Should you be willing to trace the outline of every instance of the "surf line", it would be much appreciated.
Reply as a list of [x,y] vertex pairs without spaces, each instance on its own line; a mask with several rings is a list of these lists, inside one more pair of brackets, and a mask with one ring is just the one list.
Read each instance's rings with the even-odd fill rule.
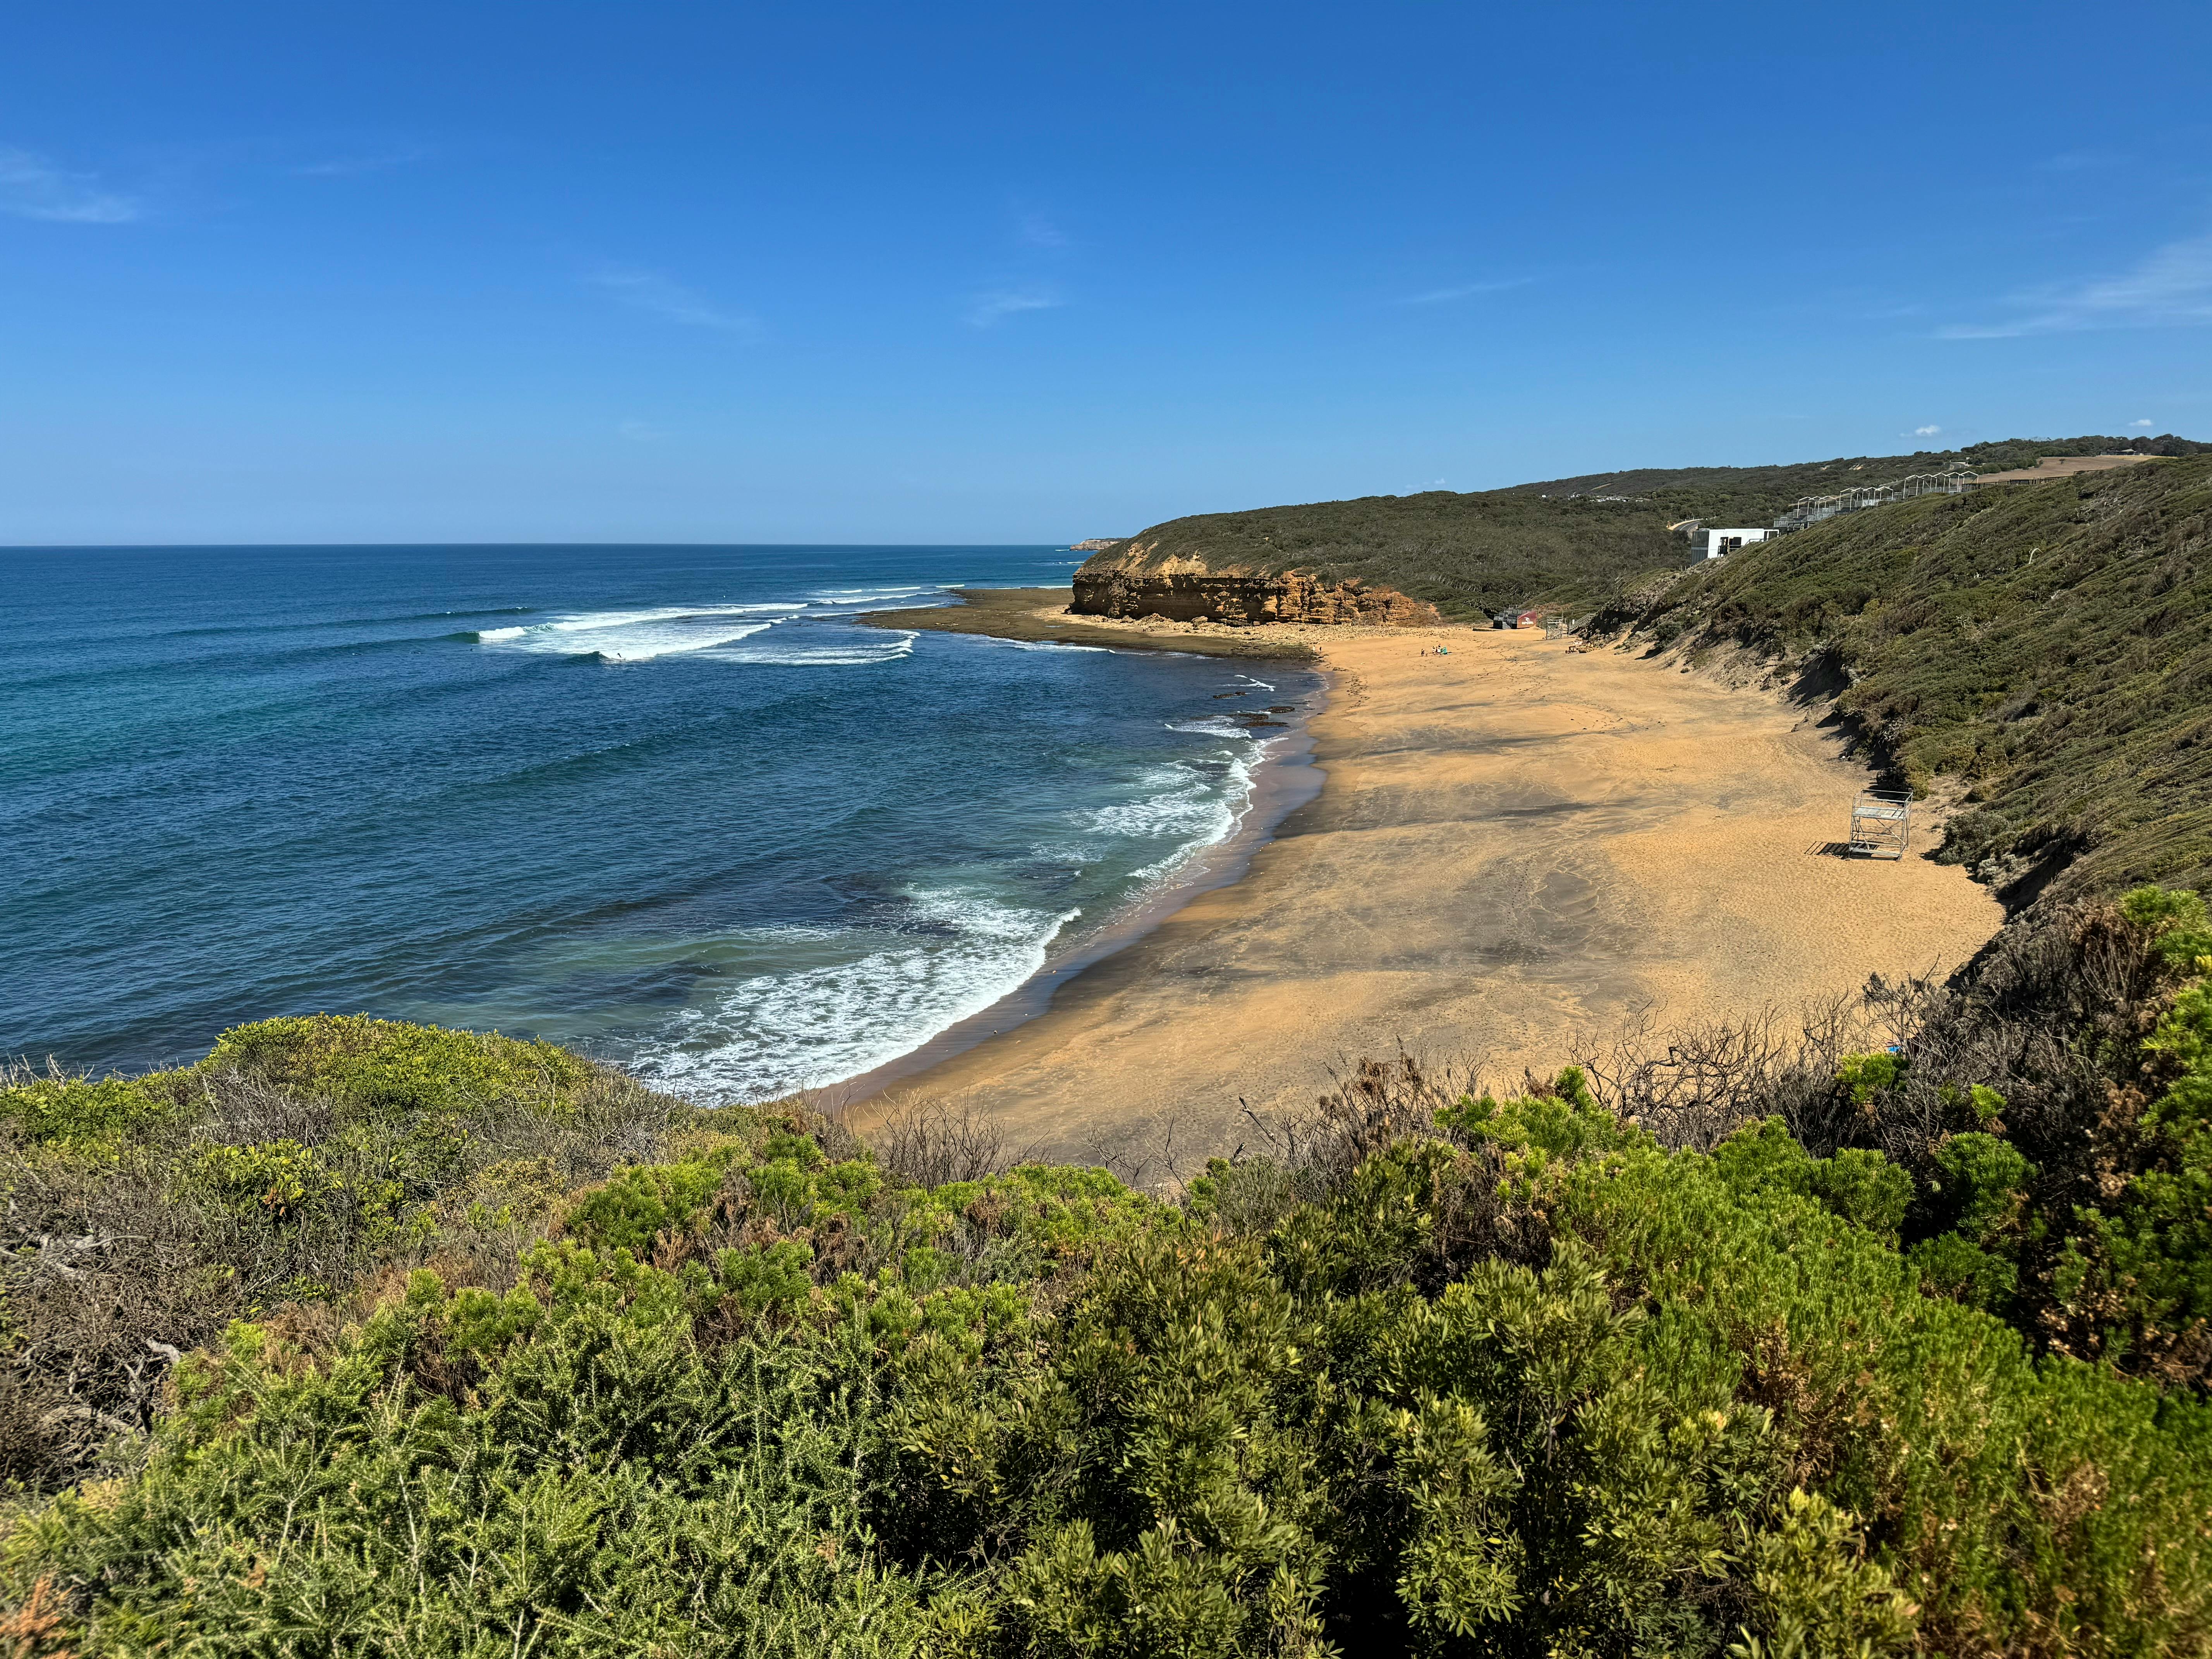
[[1253,859],[1291,814],[1319,796],[1325,778],[1315,758],[1310,720],[1325,710],[1335,687],[1333,674],[1310,669],[1316,685],[1307,703],[1286,721],[1289,731],[1266,741],[1252,769],[1252,784],[1237,824],[1224,839],[1194,849],[1169,881],[1125,906],[1097,930],[1085,933],[1055,955],[1049,948],[1043,965],[995,1002],[931,1036],[909,1051],[864,1073],[814,1086],[811,1092],[827,1093],[839,1109],[863,1103],[896,1084],[1043,1014],[1060,989],[1092,968],[1152,933],[1201,895],[1234,884],[1243,878]]

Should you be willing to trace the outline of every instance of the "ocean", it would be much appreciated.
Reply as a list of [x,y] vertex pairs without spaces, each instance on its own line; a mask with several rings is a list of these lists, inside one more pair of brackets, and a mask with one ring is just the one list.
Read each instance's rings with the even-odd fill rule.
[[854,619],[866,610],[949,601],[948,586],[1063,585],[1079,557],[1061,548],[562,546],[0,550],[0,1055],[123,1071],[194,1058],[228,1025],[277,1014],[340,1011],[537,1036],[578,1047],[703,1103],[753,1100],[851,1077],[898,1059],[1072,954],[1174,884],[1238,826],[1277,727],[1251,728],[1231,711],[1310,701],[1316,677],[1291,666],[871,629]]

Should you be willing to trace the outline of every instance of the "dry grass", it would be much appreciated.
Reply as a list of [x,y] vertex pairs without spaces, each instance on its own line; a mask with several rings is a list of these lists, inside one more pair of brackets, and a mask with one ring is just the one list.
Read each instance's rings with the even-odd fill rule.
[[[307,1310],[342,1300],[378,1265],[402,1269],[436,1259],[461,1281],[494,1283],[511,1273],[517,1246],[544,1228],[562,1195],[655,1152],[670,1127],[690,1109],[615,1071],[598,1069],[562,1097],[471,1103],[458,1113],[376,1115],[328,1094],[301,1092],[231,1067],[190,1076],[184,1109],[154,1120],[119,1142],[85,1150],[36,1142],[0,1116],[0,1478],[42,1486],[76,1477],[143,1431],[161,1404],[166,1373],[184,1352],[212,1341],[230,1322],[283,1313],[303,1328],[317,1322]],[[52,1067],[13,1069],[5,1085],[76,1082]],[[258,1191],[219,1178],[230,1167],[247,1170]]]
[[911,1184],[930,1188],[954,1182],[974,1182],[1030,1160],[1028,1152],[1011,1146],[1000,1128],[978,1115],[972,1107],[932,1100],[913,1100],[895,1107],[883,1121],[871,1140],[877,1161],[890,1173]]

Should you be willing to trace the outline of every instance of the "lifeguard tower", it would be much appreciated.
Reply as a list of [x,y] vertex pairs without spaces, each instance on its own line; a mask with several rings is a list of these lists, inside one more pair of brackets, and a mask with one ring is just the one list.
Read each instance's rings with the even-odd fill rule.
[[1870,791],[1858,794],[1852,807],[1849,845],[1850,853],[1874,858],[1902,859],[1909,846],[1911,796],[1909,793]]

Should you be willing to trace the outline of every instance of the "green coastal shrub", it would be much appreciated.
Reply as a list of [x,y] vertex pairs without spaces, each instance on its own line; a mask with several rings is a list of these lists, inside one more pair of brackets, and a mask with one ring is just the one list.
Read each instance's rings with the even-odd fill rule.
[[228,1322],[331,1307],[368,1275],[442,1256],[494,1279],[511,1271],[516,1249],[553,1224],[570,1193],[650,1152],[689,1109],[617,1074],[543,1045],[361,1018],[318,1018],[265,1021],[227,1033],[199,1065],[131,1080],[12,1073],[0,1081],[0,1481],[60,1485],[93,1468],[106,1441],[144,1430],[160,1407],[165,1355],[216,1340]]
[[2128,1179],[2119,1200],[2108,1210],[2082,1209],[2062,1261],[2058,1290],[2062,1301],[2106,1326],[2109,1348],[2148,1350],[2187,1364],[2212,1342],[2212,988],[2199,983],[2179,996],[2143,1047],[2172,1073],[2170,1084],[2142,1115],[2139,1128],[2152,1164]]
[[690,1231],[704,1215],[707,1203],[722,1182],[726,1157],[696,1158],[671,1164],[629,1167],[618,1171],[605,1183],[580,1195],[567,1212],[566,1228],[570,1234],[598,1248],[627,1249],[640,1256],[649,1253],[656,1238],[665,1232]]
[[[1869,1148],[1813,1156],[1770,1115],[1702,1152],[1670,1150],[1609,1114],[1572,1067],[1519,1097],[1446,1101],[1434,1121],[1322,1170],[1220,1161],[1176,1204],[1132,1192],[1106,1171],[1034,1165],[921,1188],[822,1123],[770,1110],[664,1118],[654,1154],[570,1178],[535,1222],[496,1221],[483,1183],[524,1194],[568,1154],[468,1155],[428,1237],[364,1246],[368,1280],[274,1303],[175,1368],[145,1438],[97,1480],[18,1498],[0,1536],[0,1594],[61,1609],[58,1641],[102,1651],[1034,1655],[2192,1653],[2212,1644],[2212,1412],[2194,1391],[2046,1352],[2006,1320],[2041,1168],[1999,1130],[1948,1130],[1929,1164],[1937,1190]],[[320,1183],[349,1167],[311,1127],[289,1138],[184,1139],[179,1172],[248,1240],[285,1242],[348,1202]],[[2154,1183],[2116,1205],[2083,1266],[2187,1308],[2186,1233],[2178,1188]],[[2183,991],[2153,1030],[2158,1133],[2180,1146],[2208,1014]],[[1919,1062],[1869,1094],[1878,1110]]]
[[1736,1190],[1788,1192],[1813,1197],[1841,1218],[1894,1240],[1914,1197],[1911,1177],[1878,1152],[1866,1148],[1843,1148],[1826,1160],[1812,1157],[1790,1135],[1780,1118],[1767,1118],[1732,1135],[1714,1150],[1714,1160]]
[[112,1077],[101,1079],[44,1076],[26,1070],[0,1078],[0,1125],[21,1140],[84,1156],[110,1149],[184,1109],[185,1080],[176,1073],[161,1073],[137,1079]]
[[266,1019],[224,1032],[199,1069],[234,1069],[301,1093],[329,1093],[372,1110],[420,1113],[532,1101],[554,1105],[594,1074],[587,1063],[550,1044],[351,1016],[318,1016]]

